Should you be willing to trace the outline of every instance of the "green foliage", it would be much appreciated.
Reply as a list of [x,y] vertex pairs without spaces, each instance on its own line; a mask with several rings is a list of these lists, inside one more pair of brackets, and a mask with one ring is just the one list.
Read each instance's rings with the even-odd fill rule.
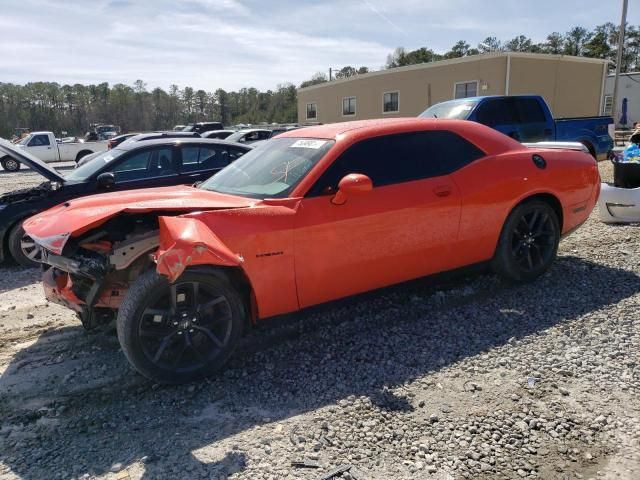
[[318,72],[314,74],[310,80],[305,81],[300,84],[300,88],[305,88],[310,86],[328,82],[328,78],[326,74],[322,72]]
[[[598,26],[591,31],[579,26],[574,27],[564,34],[553,32],[546,37],[546,41],[541,43],[534,43],[532,39],[522,35],[506,41],[502,41],[495,37],[488,37],[478,44],[476,48],[471,48],[468,42],[460,40],[454,44],[450,50],[443,54],[436,53],[431,49],[424,47],[409,51],[402,47],[397,48],[387,56],[386,68],[393,68],[445,59],[456,58],[472,55],[503,51],[558,54],[607,59],[615,63],[616,59],[618,36],[618,26],[609,22]],[[627,26],[625,40],[625,48],[621,68],[622,73],[640,69],[640,27],[634,26]]]
[[226,125],[241,123],[276,122],[280,123],[295,122],[297,118],[296,87],[291,84],[281,84],[274,91],[260,92],[254,88],[244,88],[236,92],[229,92],[219,89],[212,93],[187,87],[182,90],[174,84],[166,91],[158,87],[149,92],[145,83],[138,79],[132,86],[117,84],[110,87],[106,82],[96,85],[62,85],[51,82],[37,82],[20,85],[0,82],[0,137],[9,138],[17,127],[25,127],[34,130],[50,130],[57,134],[80,135],[85,133],[90,123],[104,122],[120,125],[123,132],[171,129],[174,125],[207,120],[221,121]]

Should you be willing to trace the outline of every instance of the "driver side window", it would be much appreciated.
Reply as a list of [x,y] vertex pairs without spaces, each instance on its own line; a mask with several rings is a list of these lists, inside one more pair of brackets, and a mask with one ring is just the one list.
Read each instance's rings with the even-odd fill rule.
[[35,135],[30,141],[28,146],[32,147],[39,146],[47,146],[51,144],[47,135]]
[[361,141],[348,148],[324,173],[309,192],[310,196],[333,194],[338,191],[338,183],[345,176],[352,173],[366,174],[372,181],[374,187],[378,187],[398,183],[443,175],[444,170],[438,157],[430,154],[430,132],[415,132],[382,136]]
[[132,155],[125,159],[112,169],[115,176],[116,181],[129,181],[175,175],[177,173],[173,159],[173,155],[172,148],[166,148],[149,149]]

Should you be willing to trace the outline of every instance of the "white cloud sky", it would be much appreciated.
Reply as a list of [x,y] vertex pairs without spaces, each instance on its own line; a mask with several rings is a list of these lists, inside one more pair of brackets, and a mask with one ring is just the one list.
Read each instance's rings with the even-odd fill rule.
[[[409,49],[426,46],[442,53],[462,38],[474,45],[490,35],[506,40],[522,33],[540,42],[551,31],[564,32],[577,24],[589,28],[608,21],[619,22],[620,2],[596,0],[561,2],[554,0],[494,0],[487,2],[472,0],[178,0],[23,0],[17,6],[13,0],[0,0],[0,82],[56,81],[62,83],[132,83],[137,79],[143,79],[150,88],[175,84],[213,91],[218,88],[230,90],[252,86],[266,91],[286,82],[300,83],[317,72],[348,65],[379,69],[394,48],[401,45]],[[640,8],[631,1],[628,22],[640,24]]]

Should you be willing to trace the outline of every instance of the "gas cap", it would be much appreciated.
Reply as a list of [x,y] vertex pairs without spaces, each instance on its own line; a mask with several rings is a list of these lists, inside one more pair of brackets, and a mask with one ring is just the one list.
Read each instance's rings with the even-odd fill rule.
[[546,167],[546,163],[545,159],[541,156],[535,153],[532,157],[533,162],[536,166],[537,167],[541,169],[545,169]]

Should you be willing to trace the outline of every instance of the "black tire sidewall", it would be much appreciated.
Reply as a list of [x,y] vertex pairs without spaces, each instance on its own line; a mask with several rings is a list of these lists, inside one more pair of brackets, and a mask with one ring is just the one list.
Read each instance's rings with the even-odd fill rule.
[[150,270],[139,277],[131,286],[124,299],[117,316],[117,334],[122,349],[128,361],[140,374],[158,383],[172,384],[187,383],[211,375],[223,367],[235,349],[242,334],[244,322],[245,308],[239,294],[231,285],[225,276],[213,271],[187,271],[177,280],[191,282],[195,281],[208,284],[225,296],[232,310],[232,320],[231,335],[228,343],[214,361],[200,369],[187,373],[178,373],[158,367],[143,352],[139,341],[138,326],[147,295],[156,289],[170,286],[167,278],[159,274],[154,270]]
[[[514,208],[506,220],[503,226],[493,263],[494,270],[501,276],[506,279],[518,283],[522,283],[532,281],[545,273],[552,264],[556,257],[560,238],[560,226],[557,214],[553,208],[546,202],[539,200],[531,200],[523,203]],[[536,209],[540,209],[549,214],[554,226],[555,234],[553,251],[548,262],[544,265],[534,271],[527,272],[520,267],[512,256],[511,247],[511,242],[514,228],[520,217]]]
[[25,256],[22,250],[21,244],[22,238],[25,233],[22,227],[22,220],[13,226],[9,233],[7,243],[9,251],[14,261],[20,265],[26,267],[37,267],[41,264],[32,260]]

